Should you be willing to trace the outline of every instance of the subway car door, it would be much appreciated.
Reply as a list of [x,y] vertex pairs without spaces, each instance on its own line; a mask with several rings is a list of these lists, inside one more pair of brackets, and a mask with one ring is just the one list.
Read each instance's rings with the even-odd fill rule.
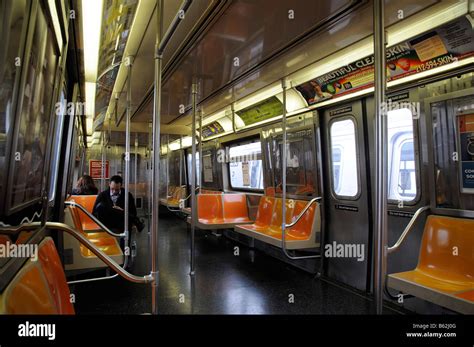
[[369,290],[369,260],[371,232],[370,217],[369,175],[366,154],[367,142],[365,125],[361,99],[353,102],[343,104],[322,110],[321,130],[324,150],[324,199],[326,212],[324,253],[325,263],[325,274],[329,277],[363,291]]
[[[387,177],[388,188],[387,193],[387,238],[388,246],[394,245],[417,210],[421,207],[429,204],[428,196],[426,192],[427,184],[421,185],[422,180],[425,184],[426,166],[422,166],[422,157],[426,158],[427,147],[426,130],[422,125],[425,117],[422,113],[421,101],[418,88],[412,88],[392,94],[388,94],[385,112],[387,119],[387,155],[388,160]],[[388,255],[387,262],[387,273],[407,271],[415,268],[418,262],[419,249],[424,226],[422,222],[417,224],[397,252]],[[374,125],[375,106],[373,96],[366,99],[369,140],[371,173],[371,185],[375,188],[375,158]],[[375,201],[375,192],[373,188],[372,193],[372,201]],[[422,152],[422,143],[425,147]]]

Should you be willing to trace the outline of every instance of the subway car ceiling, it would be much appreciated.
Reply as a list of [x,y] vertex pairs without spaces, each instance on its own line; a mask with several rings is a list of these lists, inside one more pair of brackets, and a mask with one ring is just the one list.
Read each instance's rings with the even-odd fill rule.
[[[6,46],[0,50],[0,313],[144,313],[152,306],[151,313],[373,313],[474,314],[474,2],[470,0],[354,0],[308,1],[240,0],[40,0],[0,0],[0,33]],[[40,262],[3,256],[4,245],[38,245]],[[291,288],[299,298],[294,307],[278,302]],[[81,299],[75,304],[68,297],[73,291]],[[186,303],[172,301],[184,294]]]
[[[295,2],[294,14],[299,20],[290,21],[284,29],[284,35],[273,35],[274,30],[269,23],[279,23],[278,16],[293,14],[281,10],[285,2],[277,2],[271,6],[272,10],[259,13],[257,4],[236,1],[221,3],[195,1],[182,21],[183,25],[180,29],[189,28],[194,30],[192,37],[186,32],[179,31],[171,40],[171,48],[164,55],[161,118],[161,133],[191,136],[191,88],[194,80],[198,86],[197,103],[203,115],[203,127],[218,121],[224,130],[219,136],[248,128],[238,115],[241,110],[268,99],[274,96],[282,102],[282,89],[281,80],[285,77],[287,86],[287,111],[289,116],[342,100],[340,96],[317,105],[310,105],[296,87],[310,80],[346,66],[355,62],[369,66],[371,61],[357,61],[372,57],[371,27],[372,23],[370,2],[360,1],[337,1],[317,11],[311,5]],[[150,71],[154,44],[156,13],[151,2],[140,2],[136,11],[136,15],[123,56],[133,55],[132,75],[132,131],[148,132],[153,112],[153,75]],[[397,45],[463,15],[468,12],[468,2],[450,1],[420,1],[415,4],[411,2],[388,1],[386,5],[387,43],[393,54],[397,54]],[[109,128],[110,121],[114,130],[125,131],[123,121],[126,104],[126,68],[123,63],[118,69],[108,103],[103,106],[96,103],[96,107],[106,111],[97,111],[94,123],[97,130]],[[472,63],[472,57],[416,75],[416,80],[429,75],[439,75],[438,71],[457,69]],[[388,89],[394,90],[415,80],[413,75],[389,80]],[[344,97],[349,98],[370,93],[369,87]],[[243,25],[241,21],[248,21],[249,25]],[[194,12],[194,6],[202,6]],[[281,118],[280,113],[272,121]],[[195,23],[193,28],[188,21]]]

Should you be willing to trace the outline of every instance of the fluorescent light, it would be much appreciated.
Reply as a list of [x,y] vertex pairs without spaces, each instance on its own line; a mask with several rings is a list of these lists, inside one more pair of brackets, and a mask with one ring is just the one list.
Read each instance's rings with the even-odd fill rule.
[[192,145],[192,138],[191,136],[187,136],[182,138],[182,147],[180,148],[183,148],[188,147]]
[[87,127],[87,134],[92,134],[93,128],[93,119],[95,115],[95,105],[96,83],[98,66],[99,48],[101,33],[101,28],[103,4],[103,0],[82,0],[82,20],[83,34],[84,58],[85,81],[86,105]]
[[178,139],[177,141],[175,141],[169,144],[169,150],[172,151],[179,150],[181,147]]
[[92,136],[93,130],[93,118],[91,117],[87,117],[86,120],[86,127],[87,135],[88,135]]
[[[387,40],[388,46],[392,46],[396,44],[407,40],[433,28],[438,27],[467,13],[467,1],[456,1],[458,2],[453,2],[449,5],[441,10],[439,9],[432,9],[429,15],[426,15],[425,11],[417,15],[412,16],[391,26],[387,30]],[[437,6],[447,6],[444,4],[440,4]]]
[[[405,41],[426,31],[435,28],[468,12],[466,2],[442,2],[426,10],[416,14],[387,28],[387,41],[389,46]],[[287,80],[291,81],[292,86],[296,86],[300,84],[352,63],[360,59],[373,55],[374,51],[372,36],[369,36],[326,57],[313,63],[312,64],[289,75]]]
[[307,67],[295,72],[288,77],[293,87],[329,72],[351,63],[357,60],[373,54],[373,45],[372,38],[370,37],[353,44],[332,54],[329,58],[325,58],[312,64]]
[[[302,98],[298,92],[292,89],[287,89],[286,96],[286,109],[288,113],[291,112],[301,109],[305,108],[306,107],[306,103],[303,98]],[[283,104],[283,93],[278,93],[280,94],[275,95]]]
[[96,84],[93,82],[86,82],[85,85],[86,103],[86,107],[87,127],[87,134],[92,134],[93,130],[93,120],[95,112],[95,90]]
[[235,111],[241,110],[253,105],[261,101],[263,101],[277,94],[282,92],[281,82],[279,81],[268,86],[240,100],[235,103]]
[[230,111],[229,110],[229,108],[226,108],[204,118],[203,121],[203,127],[217,120],[226,116],[226,112]]
[[103,4],[103,0],[82,0],[82,20],[83,34],[85,78],[87,82],[95,82],[97,77],[99,51],[99,47],[101,35],[101,28]]

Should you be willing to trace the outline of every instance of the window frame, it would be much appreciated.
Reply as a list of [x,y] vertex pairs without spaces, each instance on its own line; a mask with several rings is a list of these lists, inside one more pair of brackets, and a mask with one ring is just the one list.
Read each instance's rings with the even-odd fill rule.
[[64,95],[64,108],[62,114],[60,115],[55,114],[56,107],[51,116],[54,118],[52,128],[53,126],[52,137],[50,140],[52,144],[49,163],[49,174],[47,178],[48,182],[48,202],[50,206],[56,198],[57,185],[59,177],[59,170],[63,141],[64,127],[68,109],[67,102],[67,89],[64,82],[63,85],[59,92],[58,102],[62,103],[62,95]]
[[[329,156],[329,163],[330,179],[331,185],[330,189],[332,197],[336,200],[342,200],[355,201],[359,200],[362,193],[361,185],[360,172],[360,150],[358,140],[359,133],[358,130],[358,124],[357,120],[355,116],[351,114],[340,116],[332,118],[328,123],[328,128]],[[333,142],[331,134],[331,130],[334,123],[344,121],[346,120],[351,120],[354,126],[354,135],[356,155],[357,175],[357,193],[352,196],[340,195],[335,192],[333,165],[334,165],[332,156]],[[339,179],[342,185],[342,178]],[[343,161],[341,157],[341,164]]]
[[[389,187],[387,187],[387,205],[398,206],[402,201],[404,206],[415,206],[420,202],[422,191],[420,176],[420,157],[419,132],[419,123],[420,115],[416,116],[412,114],[413,136],[414,155],[415,171],[415,175],[416,193],[414,198],[410,200],[398,200],[388,198]],[[398,136],[394,136],[394,140],[397,141]],[[387,128],[388,126],[388,114],[387,116]],[[391,171],[387,174],[391,175]],[[389,181],[386,183],[389,184]]]
[[[26,87],[29,70],[35,32],[37,22],[41,12],[44,16],[46,27],[51,35],[52,39],[53,50],[56,55],[56,66],[53,75],[53,89],[51,92],[50,100],[43,100],[43,106],[47,107],[46,112],[49,113],[49,119],[46,126],[46,140],[43,157],[44,163],[41,172],[41,192],[39,196],[33,197],[28,200],[16,204],[11,201],[14,195],[13,188],[13,177],[15,169],[15,163],[11,162],[14,153],[13,149],[17,147],[19,136],[19,131],[23,117],[24,95],[16,94],[16,97],[14,106],[19,116],[16,116],[12,125],[12,138],[9,143],[8,154],[9,167],[5,171],[8,176],[6,180],[4,209],[3,213],[8,216],[13,214],[39,202],[43,197],[43,193],[46,189],[47,200],[49,200],[49,192],[48,188],[49,180],[48,173],[49,169],[51,148],[52,146],[51,137],[52,129],[54,125],[54,106],[58,99],[58,91],[60,82],[61,68],[64,57],[62,50],[57,41],[57,37],[52,24],[52,18],[46,5],[41,2],[38,3],[34,2],[29,8],[29,12],[25,18],[28,23],[25,35],[26,40],[23,53],[23,60],[20,73],[18,88],[18,93]],[[43,36],[47,41],[48,36]]]
[[264,193],[265,189],[265,182],[264,167],[263,152],[262,141],[260,137],[255,137],[248,139],[248,138],[241,141],[236,141],[229,143],[223,145],[226,152],[228,148],[230,158],[230,148],[258,142],[260,143],[260,156],[261,166],[261,173],[263,188],[261,189],[255,188],[235,187],[232,185],[231,178],[230,162],[229,158],[226,158],[226,162],[228,181],[230,190],[235,191],[249,192],[256,193]]

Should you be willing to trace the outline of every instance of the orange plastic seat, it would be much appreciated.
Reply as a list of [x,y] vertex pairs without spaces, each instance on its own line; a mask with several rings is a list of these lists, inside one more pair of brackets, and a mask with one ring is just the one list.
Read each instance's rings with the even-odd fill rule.
[[[212,194],[201,194],[197,195],[197,212],[198,222],[197,226],[201,229],[224,229],[230,227],[234,227],[236,224],[253,223],[248,216],[247,199],[245,194]],[[181,209],[185,212],[186,212],[186,209]],[[191,212],[189,208],[189,215]],[[190,216],[188,220],[190,222]]]
[[70,300],[70,294],[62,264],[52,239],[49,239],[44,241],[39,249],[39,259],[41,263],[43,271],[47,280],[50,290],[55,302],[58,312],[58,313],[69,314],[74,314],[74,310]]
[[[84,207],[89,213],[93,213],[93,209],[97,196],[98,195],[72,195],[69,199]],[[78,212],[80,220],[82,224],[82,229],[85,231],[101,230],[100,226],[91,220],[83,211],[79,210]]]
[[0,308],[4,306],[4,313],[9,314],[74,314],[74,309],[70,299],[70,293],[62,266],[53,241],[49,236],[43,240],[39,246],[39,261],[28,260],[16,275],[6,289],[0,299],[4,302],[3,306],[0,302]]
[[185,197],[186,189],[187,188],[183,187],[179,186],[181,187],[175,187],[172,192],[172,193],[167,199],[167,205],[171,207],[179,207],[180,200],[184,198]]
[[[80,231],[86,238],[94,244],[102,251],[108,255],[113,256],[117,256],[123,254],[120,248],[116,238],[101,229],[98,231],[92,232],[88,232],[84,231],[82,222],[81,223],[78,209],[70,205],[69,207],[71,214],[76,230]],[[85,257],[96,257],[88,248],[81,244],[80,246],[81,254]]]
[[224,215],[224,223],[252,223],[248,216],[247,200],[245,194],[223,194],[222,196],[224,208],[223,207]]
[[254,223],[256,227],[266,228],[269,227],[272,217],[274,207],[275,203],[275,199],[276,198],[265,196],[260,199],[257,215],[256,218],[255,223]]
[[[288,238],[294,240],[308,240],[311,235],[311,231],[313,228],[314,217],[316,206],[312,204],[298,222],[292,227],[286,230]],[[294,221],[301,213],[307,204],[305,201],[296,201],[292,217],[290,223]]]
[[[273,197],[263,196],[260,200],[256,220],[253,224],[239,225],[235,227],[236,231],[256,239],[281,247],[283,218],[282,213],[282,199]],[[292,242],[286,246],[293,249],[302,248],[313,248],[318,246],[319,242],[316,236],[320,229],[320,224],[316,214],[319,216],[319,209],[317,204],[312,204],[298,222],[293,226],[285,229],[285,240]],[[295,221],[307,205],[307,201],[291,200],[285,200],[286,207],[285,212],[285,224],[289,224]]]
[[423,235],[417,267],[413,270],[389,275],[389,286],[449,308],[474,313],[474,302],[470,307],[461,304],[455,300],[463,299],[468,303],[474,289],[474,220],[432,215],[427,218]]
[[[281,234],[282,230],[281,228],[283,219],[282,214],[282,199],[276,197],[275,204],[270,224],[265,232],[273,236],[281,239]],[[285,223],[287,224],[291,222],[295,202],[292,200],[286,200],[285,207],[286,207],[285,214],[286,214]]]
[[222,199],[220,195],[212,194],[199,194],[197,197],[197,209],[198,219],[199,223],[206,224],[220,224],[224,223],[224,217],[223,212]]
[[198,215],[198,219],[199,223],[206,224],[210,224],[223,223],[224,219],[224,212],[222,209],[222,200],[220,196],[215,194],[199,194],[197,197]]

